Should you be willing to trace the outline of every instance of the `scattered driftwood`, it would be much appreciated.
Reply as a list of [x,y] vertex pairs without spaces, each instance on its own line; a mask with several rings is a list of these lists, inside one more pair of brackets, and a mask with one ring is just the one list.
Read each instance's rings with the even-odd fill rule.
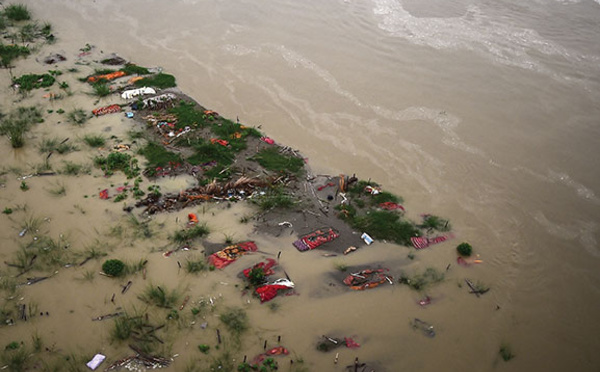
[[109,314],[103,315],[102,315],[92,319],[92,321],[100,321],[113,318],[124,314],[124,312],[117,312]]
[[136,203],[136,207],[146,206],[145,213],[152,214],[165,211],[176,211],[205,201],[229,199],[233,198],[238,199],[243,199],[249,197],[259,188],[262,188],[274,183],[262,179],[243,176],[235,180],[224,183],[213,182],[204,186],[193,187],[176,194],[167,194],[159,196],[151,193],[141,200]]
[[478,297],[480,297],[480,295],[487,293],[489,290],[489,288],[481,288],[473,284],[469,279],[465,279],[466,284],[469,286],[470,290],[469,292],[474,294]]

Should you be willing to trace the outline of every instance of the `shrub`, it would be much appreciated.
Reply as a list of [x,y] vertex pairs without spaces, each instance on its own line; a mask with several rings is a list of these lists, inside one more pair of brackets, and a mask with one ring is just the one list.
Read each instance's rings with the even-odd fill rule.
[[104,146],[106,142],[106,140],[103,136],[99,135],[85,135],[83,139],[86,144],[91,147],[95,148]]
[[9,19],[15,21],[22,21],[31,19],[31,15],[29,10],[26,5],[18,4],[11,4],[5,8],[4,15]]
[[102,271],[106,274],[111,276],[116,277],[120,276],[124,271],[125,267],[125,265],[121,260],[115,259],[112,259],[105,261],[103,265],[102,266]]
[[2,67],[9,67],[10,63],[15,59],[19,57],[28,55],[30,52],[29,48],[23,46],[13,45],[8,45],[0,44],[0,58]]
[[287,171],[291,173],[298,173],[303,168],[304,164],[303,159],[293,156],[284,155],[279,153],[278,149],[274,147],[266,148],[258,152],[252,159],[268,170],[279,172],[282,171]]
[[67,118],[70,123],[77,125],[82,125],[89,119],[89,115],[82,109],[77,108],[69,112]]
[[40,74],[26,74],[14,79],[12,82],[19,85],[19,89],[23,91],[29,91],[33,89],[45,88],[54,85],[55,79],[52,75],[48,74],[38,75]]
[[167,74],[159,73],[159,74],[147,77],[142,79],[135,82],[135,85],[139,87],[150,86],[162,89],[168,88],[176,86],[176,81],[174,76]]
[[468,243],[464,242],[460,244],[456,248],[458,252],[461,256],[469,257],[472,253],[472,246]]

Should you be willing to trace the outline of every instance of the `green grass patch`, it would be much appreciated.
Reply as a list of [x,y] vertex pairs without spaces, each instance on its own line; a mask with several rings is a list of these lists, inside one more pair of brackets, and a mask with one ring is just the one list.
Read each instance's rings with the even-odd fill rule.
[[106,143],[106,139],[101,135],[94,135],[90,134],[84,136],[83,141],[89,146],[95,148],[101,147],[105,145]]
[[55,78],[49,74],[26,74],[12,80],[14,84],[18,84],[21,91],[29,91],[35,89],[46,88],[51,86],[55,83]]
[[225,166],[230,165],[235,158],[234,152],[229,148],[215,143],[215,144],[200,139],[193,147],[195,153],[186,160],[193,165],[203,164],[214,160],[220,165]]
[[125,153],[115,152],[110,154],[107,156],[99,156],[94,159],[94,164],[104,171],[105,175],[110,176],[116,171],[121,171],[129,178],[137,177],[140,173],[140,171],[137,160],[132,156]]
[[358,215],[347,219],[353,227],[359,230],[367,232],[374,239],[391,241],[397,244],[408,246],[411,244],[410,237],[419,236],[420,232],[412,222],[401,219],[399,214],[389,211],[369,210],[365,215]]
[[148,163],[146,167],[150,168],[163,167],[171,163],[174,164],[182,163],[183,160],[181,155],[167,150],[159,144],[154,142],[150,142],[138,152],[146,158]]
[[147,68],[135,65],[136,64],[128,64],[123,68],[120,70],[124,72],[128,75],[132,75],[136,74],[141,75],[145,75],[150,74],[149,70]]
[[39,109],[35,107],[19,107],[8,115],[0,120],[0,135],[6,135],[9,139],[13,148],[19,148],[25,145],[25,133],[29,131],[32,125],[35,123],[43,122],[42,115]]
[[224,324],[227,329],[234,337],[238,339],[244,332],[248,330],[249,326],[249,320],[247,315],[245,311],[241,308],[232,307],[227,309],[224,313],[220,314],[219,319]]
[[67,120],[71,123],[75,125],[83,125],[90,117],[90,116],[85,110],[77,108],[78,109],[74,109],[67,114]]
[[1,66],[6,68],[9,67],[12,61],[20,57],[26,56],[30,54],[30,51],[28,47],[15,45],[8,45],[0,44],[0,60]]
[[266,169],[271,171],[280,172],[298,173],[303,169],[304,165],[303,159],[294,156],[284,155],[280,153],[276,147],[269,147],[260,151],[251,159],[257,162]]
[[59,173],[72,176],[76,176],[80,174],[89,174],[90,172],[90,167],[85,165],[74,163],[69,161],[65,161],[63,166]]
[[203,111],[198,109],[200,107],[194,103],[189,103],[184,101],[180,101],[179,105],[169,109],[169,113],[174,114],[177,118],[176,129],[183,129],[187,126],[194,128],[201,128],[205,127],[209,125],[209,116],[205,115]]
[[171,238],[174,243],[181,244],[186,244],[192,241],[197,238],[203,237],[209,234],[210,230],[205,223],[203,223],[190,228],[177,231]]
[[290,195],[284,187],[276,187],[270,189],[266,191],[264,195],[252,199],[252,202],[258,205],[260,209],[264,211],[276,208],[287,209],[291,208],[297,203],[297,199]]
[[26,5],[18,4],[12,4],[7,6],[4,10],[4,14],[9,20],[16,21],[23,21],[31,19],[31,13]]
[[154,305],[158,307],[167,308],[171,308],[176,305],[180,297],[179,293],[175,290],[169,291],[168,289],[164,289],[160,286],[149,285],[139,297],[143,301],[150,304]]
[[189,273],[193,274],[208,270],[207,263],[203,260],[187,260],[185,266],[185,270]]
[[440,282],[444,280],[444,274],[440,272],[434,268],[427,268],[423,273],[417,274],[411,277],[403,273],[400,276],[398,282],[402,284],[408,285],[413,290],[421,291],[425,289],[429,286],[436,283]]
[[61,154],[65,154],[73,151],[77,151],[77,147],[70,144],[67,141],[63,140],[62,141],[57,138],[50,139],[43,139],[39,147],[40,153],[44,153],[55,152]]
[[102,79],[102,80],[92,84],[93,94],[98,97],[104,97],[110,95],[111,93],[110,87],[106,80]]
[[148,86],[155,87],[161,89],[171,88],[176,86],[176,80],[174,76],[169,74],[160,73],[155,75],[149,76],[135,82],[135,86],[140,87],[144,87]]

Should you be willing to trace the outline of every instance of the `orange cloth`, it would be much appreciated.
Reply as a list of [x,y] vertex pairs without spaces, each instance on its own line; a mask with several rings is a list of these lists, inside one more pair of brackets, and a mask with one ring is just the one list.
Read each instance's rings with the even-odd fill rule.
[[127,74],[123,71],[117,71],[110,73],[101,75],[93,76],[90,77],[86,80],[90,83],[94,83],[104,79],[105,80],[112,80],[126,75]]

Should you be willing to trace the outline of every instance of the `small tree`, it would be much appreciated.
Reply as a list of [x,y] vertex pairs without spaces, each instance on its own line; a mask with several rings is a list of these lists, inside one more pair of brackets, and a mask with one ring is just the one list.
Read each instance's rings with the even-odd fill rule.
[[469,257],[472,253],[472,246],[468,243],[464,242],[460,244],[456,248],[458,252],[461,256]]
[[112,259],[105,261],[103,265],[102,264],[102,269],[104,273],[111,276],[116,277],[120,276],[123,272],[125,267],[125,265],[121,260],[115,259]]

